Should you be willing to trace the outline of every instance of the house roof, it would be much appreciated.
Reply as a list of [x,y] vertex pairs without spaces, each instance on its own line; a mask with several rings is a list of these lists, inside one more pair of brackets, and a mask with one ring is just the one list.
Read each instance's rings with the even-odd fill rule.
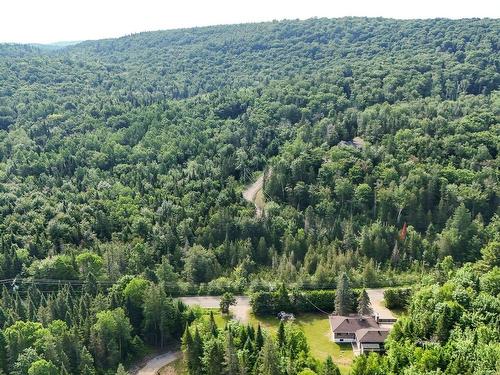
[[356,340],[361,343],[383,343],[387,337],[389,333],[389,329],[377,328],[363,328],[365,329],[360,329],[356,331]]
[[374,318],[370,317],[350,316],[341,316],[331,315],[329,319],[331,328],[334,333],[354,333],[361,329],[375,328],[380,329],[379,325],[377,323]]

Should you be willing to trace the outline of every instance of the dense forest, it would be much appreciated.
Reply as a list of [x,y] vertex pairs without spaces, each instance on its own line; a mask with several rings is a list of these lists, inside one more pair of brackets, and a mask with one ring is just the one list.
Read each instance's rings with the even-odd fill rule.
[[[100,374],[143,354],[145,345],[160,346],[196,332],[183,329],[196,318],[190,310],[171,298],[183,294],[273,290],[280,282],[301,289],[334,288],[339,274],[346,272],[355,288],[423,283],[429,286],[413,297],[408,316],[392,336],[389,353],[415,352],[413,345],[437,345],[437,349],[422,349],[425,356],[433,356],[442,369],[461,364],[439,350],[447,341],[451,347],[460,339],[484,343],[470,348],[479,359],[494,339],[498,342],[500,222],[498,199],[500,124],[500,22],[496,20],[403,20],[344,18],[223,26],[143,33],[110,40],[90,41],[51,50],[30,45],[0,44],[0,278],[5,287],[1,297],[0,361],[6,374]],[[396,363],[389,354],[383,361],[368,359],[379,371],[416,374],[437,369],[418,367],[416,354]],[[263,173],[265,209],[261,216],[241,195],[245,187]],[[247,345],[236,338],[249,328],[236,326],[219,333],[218,345]],[[463,330],[446,335],[458,321]],[[450,373],[473,373],[472,367]],[[358,364],[358,374],[371,373]],[[466,311],[481,318],[467,320]],[[481,272],[487,272],[488,281],[480,281]],[[295,367],[289,366],[286,374],[296,374]],[[482,325],[494,328],[483,333]]]

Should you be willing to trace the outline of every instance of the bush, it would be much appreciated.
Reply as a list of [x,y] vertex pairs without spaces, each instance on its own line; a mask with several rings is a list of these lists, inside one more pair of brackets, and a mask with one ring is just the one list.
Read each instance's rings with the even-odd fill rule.
[[406,309],[410,300],[411,292],[411,288],[389,288],[384,291],[384,295],[385,303],[386,307],[390,309]]

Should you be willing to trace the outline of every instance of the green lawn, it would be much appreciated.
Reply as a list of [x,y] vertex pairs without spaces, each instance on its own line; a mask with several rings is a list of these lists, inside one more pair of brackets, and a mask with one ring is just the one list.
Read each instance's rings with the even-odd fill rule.
[[[323,361],[329,354],[339,367],[342,374],[348,374],[351,366],[354,355],[350,344],[337,344],[331,341],[330,327],[327,315],[317,314],[301,314],[296,316],[295,322],[303,331],[308,341],[313,356],[319,360]],[[268,330],[272,333],[276,333],[279,325],[279,320],[275,317],[268,316],[264,317],[258,317],[251,314],[248,322],[255,326],[260,323],[262,327]],[[209,311],[213,311],[216,324],[219,328],[223,328],[231,316],[221,316],[219,309],[204,309],[206,313],[203,318],[208,320]]]
[[[299,325],[304,332],[309,344],[313,356],[320,360],[324,360],[329,354],[333,359],[338,366],[343,374],[348,374],[351,366],[354,355],[350,344],[345,344],[339,345],[331,341],[330,328],[328,319],[325,315],[315,314],[301,314],[296,316],[295,324]],[[257,317],[251,314],[250,322],[256,326],[259,322],[263,328],[266,328],[275,333],[279,325],[279,320],[274,317]]]

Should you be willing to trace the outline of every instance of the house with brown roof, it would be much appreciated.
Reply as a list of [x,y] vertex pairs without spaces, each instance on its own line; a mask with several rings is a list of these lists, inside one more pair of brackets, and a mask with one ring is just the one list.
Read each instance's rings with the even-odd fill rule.
[[388,335],[390,329],[380,326],[375,318],[370,316],[345,316],[331,315],[329,318],[332,334],[333,341],[339,343],[351,343],[357,346],[357,350],[361,353],[369,351],[384,351],[384,342]]

